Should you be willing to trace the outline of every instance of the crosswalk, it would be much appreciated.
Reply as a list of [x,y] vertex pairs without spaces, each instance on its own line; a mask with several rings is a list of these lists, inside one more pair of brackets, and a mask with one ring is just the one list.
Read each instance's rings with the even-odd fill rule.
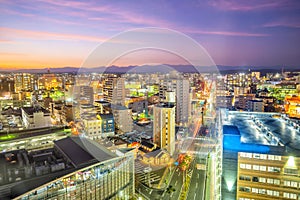
[[157,182],[162,178],[154,172],[156,171],[150,171],[152,172],[146,173],[144,172],[145,168],[149,167],[147,165],[143,165],[143,164],[139,162],[135,162],[135,168],[136,178],[141,182],[148,185],[149,183],[149,178],[151,184]]

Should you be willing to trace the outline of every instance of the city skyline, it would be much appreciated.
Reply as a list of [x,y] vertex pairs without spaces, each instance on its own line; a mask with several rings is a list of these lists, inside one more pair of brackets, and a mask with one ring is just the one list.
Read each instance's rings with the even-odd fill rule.
[[[253,1],[249,2],[239,1],[210,1],[168,2],[164,1],[158,2],[125,3],[121,2],[69,1],[65,2],[41,0],[37,2],[29,1],[18,1],[14,2],[2,1],[0,31],[1,29],[0,69],[53,68],[70,66],[75,67],[80,67],[83,61],[88,57],[90,52],[101,43],[121,32],[137,28],[150,27],[158,27],[170,29],[181,32],[192,38],[204,47],[217,65],[242,66],[298,66],[300,52],[298,46],[299,42],[299,12],[300,4],[296,1]],[[160,63],[183,64],[172,57],[162,56],[157,59]],[[118,66],[137,65],[142,65],[146,63],[141,59],[136,59],[131,63],[120,60]],[[121,43],[126,43],[126,41],[117,41]],[[149,56],[153,58],[155,54],[149,55]]]

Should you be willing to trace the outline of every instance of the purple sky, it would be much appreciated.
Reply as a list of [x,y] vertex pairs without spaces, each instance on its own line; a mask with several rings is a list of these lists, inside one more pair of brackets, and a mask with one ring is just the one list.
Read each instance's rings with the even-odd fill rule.
[[[0,0],[1,4],[0,11],[0,68],[36,68],[74,66],[79,67],[83,61],[98,44],[119,33],[133,28],[154,27],[169,28],[186,34],[201,44],[208,52],[216,63],[220,65],[262,65],[299,66],[300,60],[300,0],[294,0],[208,0],[190,1],[174,0],[166,1],[162,0],[116,1],[68,1],[46,0]],[[131,64],[141,64],[137,62]]]

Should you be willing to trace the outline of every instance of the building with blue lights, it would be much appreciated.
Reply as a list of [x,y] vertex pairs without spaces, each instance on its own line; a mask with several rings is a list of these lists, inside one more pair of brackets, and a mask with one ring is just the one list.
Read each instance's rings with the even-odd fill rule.
[[223,125],[223,158],[222,163],[223,167],[222,178],[222,200],[231,200],[235,199],[240,200],[252,200],[283,199],[300,199],[300,195],[299,191],[300,187],[300,175],[299,171],[300,167],[300,159],[298,154],[287,152],[285,146],[272,146],[249,143],[242,143],[240,132],[236,126],[228,125]]

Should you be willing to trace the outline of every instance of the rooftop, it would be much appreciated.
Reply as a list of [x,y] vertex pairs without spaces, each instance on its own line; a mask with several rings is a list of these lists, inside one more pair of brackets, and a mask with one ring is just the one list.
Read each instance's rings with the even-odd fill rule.
[[223,134],[226,135],[240,135],[240,132],[238,128],[236,127],[238,126],[230,125],[224,125],[223,128]]
[[78,167],[85,164],[90,163],[102,162],[113,158],[117,157],[116,155],[112,153],[104,147],[100,145],[95,142],[85,138],[77,137],[69,137],[54,142],[56,147],[66,156],[68,157],[68,158],[75,167]]
[[41,112],[49,114],[50,112],[47,110],[41,107],[22,107],[22,111],[23,109],[25,113],[26,112],[28,115],[32,115],[34,114],[32,113]]

